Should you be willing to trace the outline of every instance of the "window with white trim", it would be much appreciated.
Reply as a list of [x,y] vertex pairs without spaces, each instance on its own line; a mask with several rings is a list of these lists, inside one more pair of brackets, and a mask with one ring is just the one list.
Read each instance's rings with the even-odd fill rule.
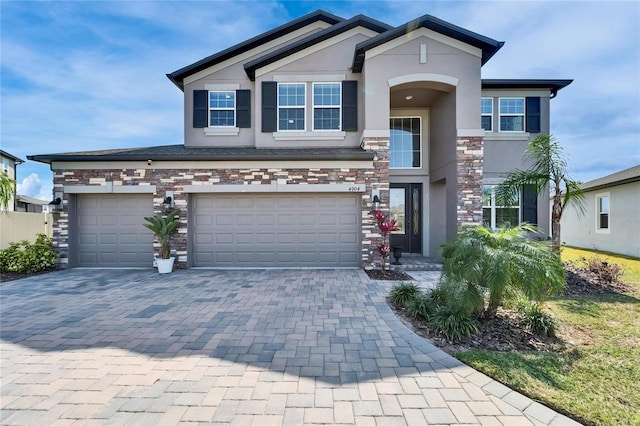
[[389,168],[421,168],[421,117],[392,117],[390,120],[390,151]]
[[496,197],[495,190],[498,185],[483,185],[483,226],[487,228],[496,229],[505,226],[517,226],[520,222],[520,196],[518,195],[511,199],[500,205],[496,204]]
[[306,83],[278,83],[278,101],[277,105],[278,109],[278,131],[305,131],[305,125],[306,88]]
[[235,91],[209,91],[209,127],[235,127],[236,99],[236,95]]
[[481,122],[482,128],[486,131],[492,131],[493,109],[493,98],[489,97],[490,98],[486,98],[482,97],[481,100]]
[[499,98],[499,132],[525,132],[525,98]]
[[313,130],[341,130],[341,83],[326,83],[313,83]]
[[596,209],[597,213],[596,218],[596,230],[602,232],[608,232],[609,230],[610,201],[609,193],[604,194],[600,194],[596,196]]

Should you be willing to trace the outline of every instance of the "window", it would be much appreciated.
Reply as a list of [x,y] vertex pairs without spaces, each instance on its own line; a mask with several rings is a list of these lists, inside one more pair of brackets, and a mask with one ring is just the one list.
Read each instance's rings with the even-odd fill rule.
[[609,223],[610,203],[609,194],[607,193],[596,196],[596,203],[597,215],[596,219],[597,223],[596,226],[596,230],[599,231],[608,232],[609,228]]
[[519,219],[520,215],[520,197],[516,196],[512,200],[508,200],[504,205],[497,205],[496,200],[495,191],[496,185],[483,185],[483,227],[494,229],[506,226],[515,226],[520,223]]
[[524,120],[525,122],[525,98],[500,98],[499,101],[500,129],[501,132],[523,132],[525,129]]
[[306,87],[306,83],[280,83],[278,87],[278,131],[285,131],[289,130],[298,131],[305,131],[305,109]]
[[493,98],[481,98],[481,122],[482,128],[486,131],[492,131],[493,107]]
[[341,126],[340,120],[341,114],[341,83],[313,83],[313,130],[340,130]]
[[236,97],[235,91],[209,91],[209,127],[235,127]]
[[392,117],[390,120],[390,159],[389,168],[421,168],[421,121],[420,117]]

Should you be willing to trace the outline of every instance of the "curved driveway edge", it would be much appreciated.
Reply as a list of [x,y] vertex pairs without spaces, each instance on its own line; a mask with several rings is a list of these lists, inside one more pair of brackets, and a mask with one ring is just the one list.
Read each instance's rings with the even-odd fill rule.
[[367,424],[484,424],[506,425],[529,424],[577,424],[571,420],[515,392],[454,359],[408,329],[387,306],[385,296],[391,283],[370,280],[362,270],[253,270],[235,271],[185,270],[162,277],[153,271],[89,270],[74,269],[1,284],[0,291],[0,371],[2,424]]

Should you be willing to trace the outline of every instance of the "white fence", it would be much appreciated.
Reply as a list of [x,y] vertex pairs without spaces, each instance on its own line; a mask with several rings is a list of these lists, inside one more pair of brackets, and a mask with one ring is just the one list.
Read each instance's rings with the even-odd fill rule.
[[27,240],[31,242],[35,242],[37,234],[44,234],[50,237],[52,236],[52,232],[53,218],[51,214],[43,213],[13,212],[15,211],[0,211],[0,249],[7,248],[10,242],[18,242],[23,240]]

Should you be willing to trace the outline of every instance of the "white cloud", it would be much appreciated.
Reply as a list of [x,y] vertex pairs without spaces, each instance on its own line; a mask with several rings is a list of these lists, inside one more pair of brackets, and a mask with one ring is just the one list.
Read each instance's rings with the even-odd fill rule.
[[47,200],[51,199],[52,195],[52,184],[49,182],[43,183],[38,174],[32,173],[21,181],[23,182],[17,184],[17,193],[20,195],[24,195],[40,199]]

